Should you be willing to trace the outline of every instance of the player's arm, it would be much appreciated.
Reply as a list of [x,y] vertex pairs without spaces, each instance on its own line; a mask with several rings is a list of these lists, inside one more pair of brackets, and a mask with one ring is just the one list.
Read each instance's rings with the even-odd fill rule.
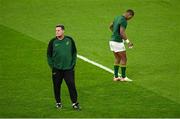
[[53,53],[53,40],[51,40],[48,45],[47,52],[47,60],[50,67],[53,68],[53,61],[52,57]]
[[109,27],[110,30],[113,31],[113,22],[112,22]]
[[120,27],[120,34],[122,38],[126,41],[127,40],[127,36],[125,32],[125,28],[121,26]]
[[128,45],[129,48],[133,46],[133,44],[129,41],[125,32],[125,28],[121,26],[120,27],[120,34],[121,36],[125,41]]
[[72,59],[73,57],[72,62],[74,66],[73,67],[76,65],[77,53],[77,49],[75,43],[73,39],[71,39],[72,45]]

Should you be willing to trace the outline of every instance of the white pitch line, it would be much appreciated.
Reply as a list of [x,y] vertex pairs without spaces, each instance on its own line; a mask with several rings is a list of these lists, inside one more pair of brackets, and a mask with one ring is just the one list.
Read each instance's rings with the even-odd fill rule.
[[114,72],[114,71],[107,67],[93,61],[83,56],[77,54],[77,57],[80,59],[84,60],[84,61],[96,66],[104,70],[113,74]]
[[[114,71],[111,69],[107,67],[93,61],[81,55],[77,54],[77,57],[82,60],[89,63],[102,69],[112,74],[114,74]],[[133,81],[130,79],[128,79],[128,81]],[[120,75],[122,74],[117,73]]]

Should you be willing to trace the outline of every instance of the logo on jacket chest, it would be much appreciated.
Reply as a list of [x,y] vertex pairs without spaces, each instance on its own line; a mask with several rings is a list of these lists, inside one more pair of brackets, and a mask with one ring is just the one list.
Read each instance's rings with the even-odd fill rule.
[[55,47],[57,47],[61,44],[55,44]]
[[62,45],[68,46],[70,43],[71,42],[67,41],[63,44],[56,43],[55,46],[56,47],[58,47]]
[[69,45],[69,41],[68,42],[67,40],[66,45]]

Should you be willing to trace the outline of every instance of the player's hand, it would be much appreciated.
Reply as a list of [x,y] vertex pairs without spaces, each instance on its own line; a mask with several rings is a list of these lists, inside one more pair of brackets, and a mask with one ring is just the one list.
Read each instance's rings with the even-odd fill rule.
[[128,44],[128,48],[131,48],[129,49],[133,48],[133,43],[129,42]]

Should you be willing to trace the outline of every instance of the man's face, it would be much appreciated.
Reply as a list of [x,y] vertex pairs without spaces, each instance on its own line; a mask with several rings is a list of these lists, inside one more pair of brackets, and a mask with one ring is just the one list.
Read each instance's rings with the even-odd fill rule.
[[57,37],[61,37],[64,33],[64,30],[60,27],[56,27],[56,35]]
[[129,20],[134,17],[129,13],[127,13],[127,15],[126,19]]

